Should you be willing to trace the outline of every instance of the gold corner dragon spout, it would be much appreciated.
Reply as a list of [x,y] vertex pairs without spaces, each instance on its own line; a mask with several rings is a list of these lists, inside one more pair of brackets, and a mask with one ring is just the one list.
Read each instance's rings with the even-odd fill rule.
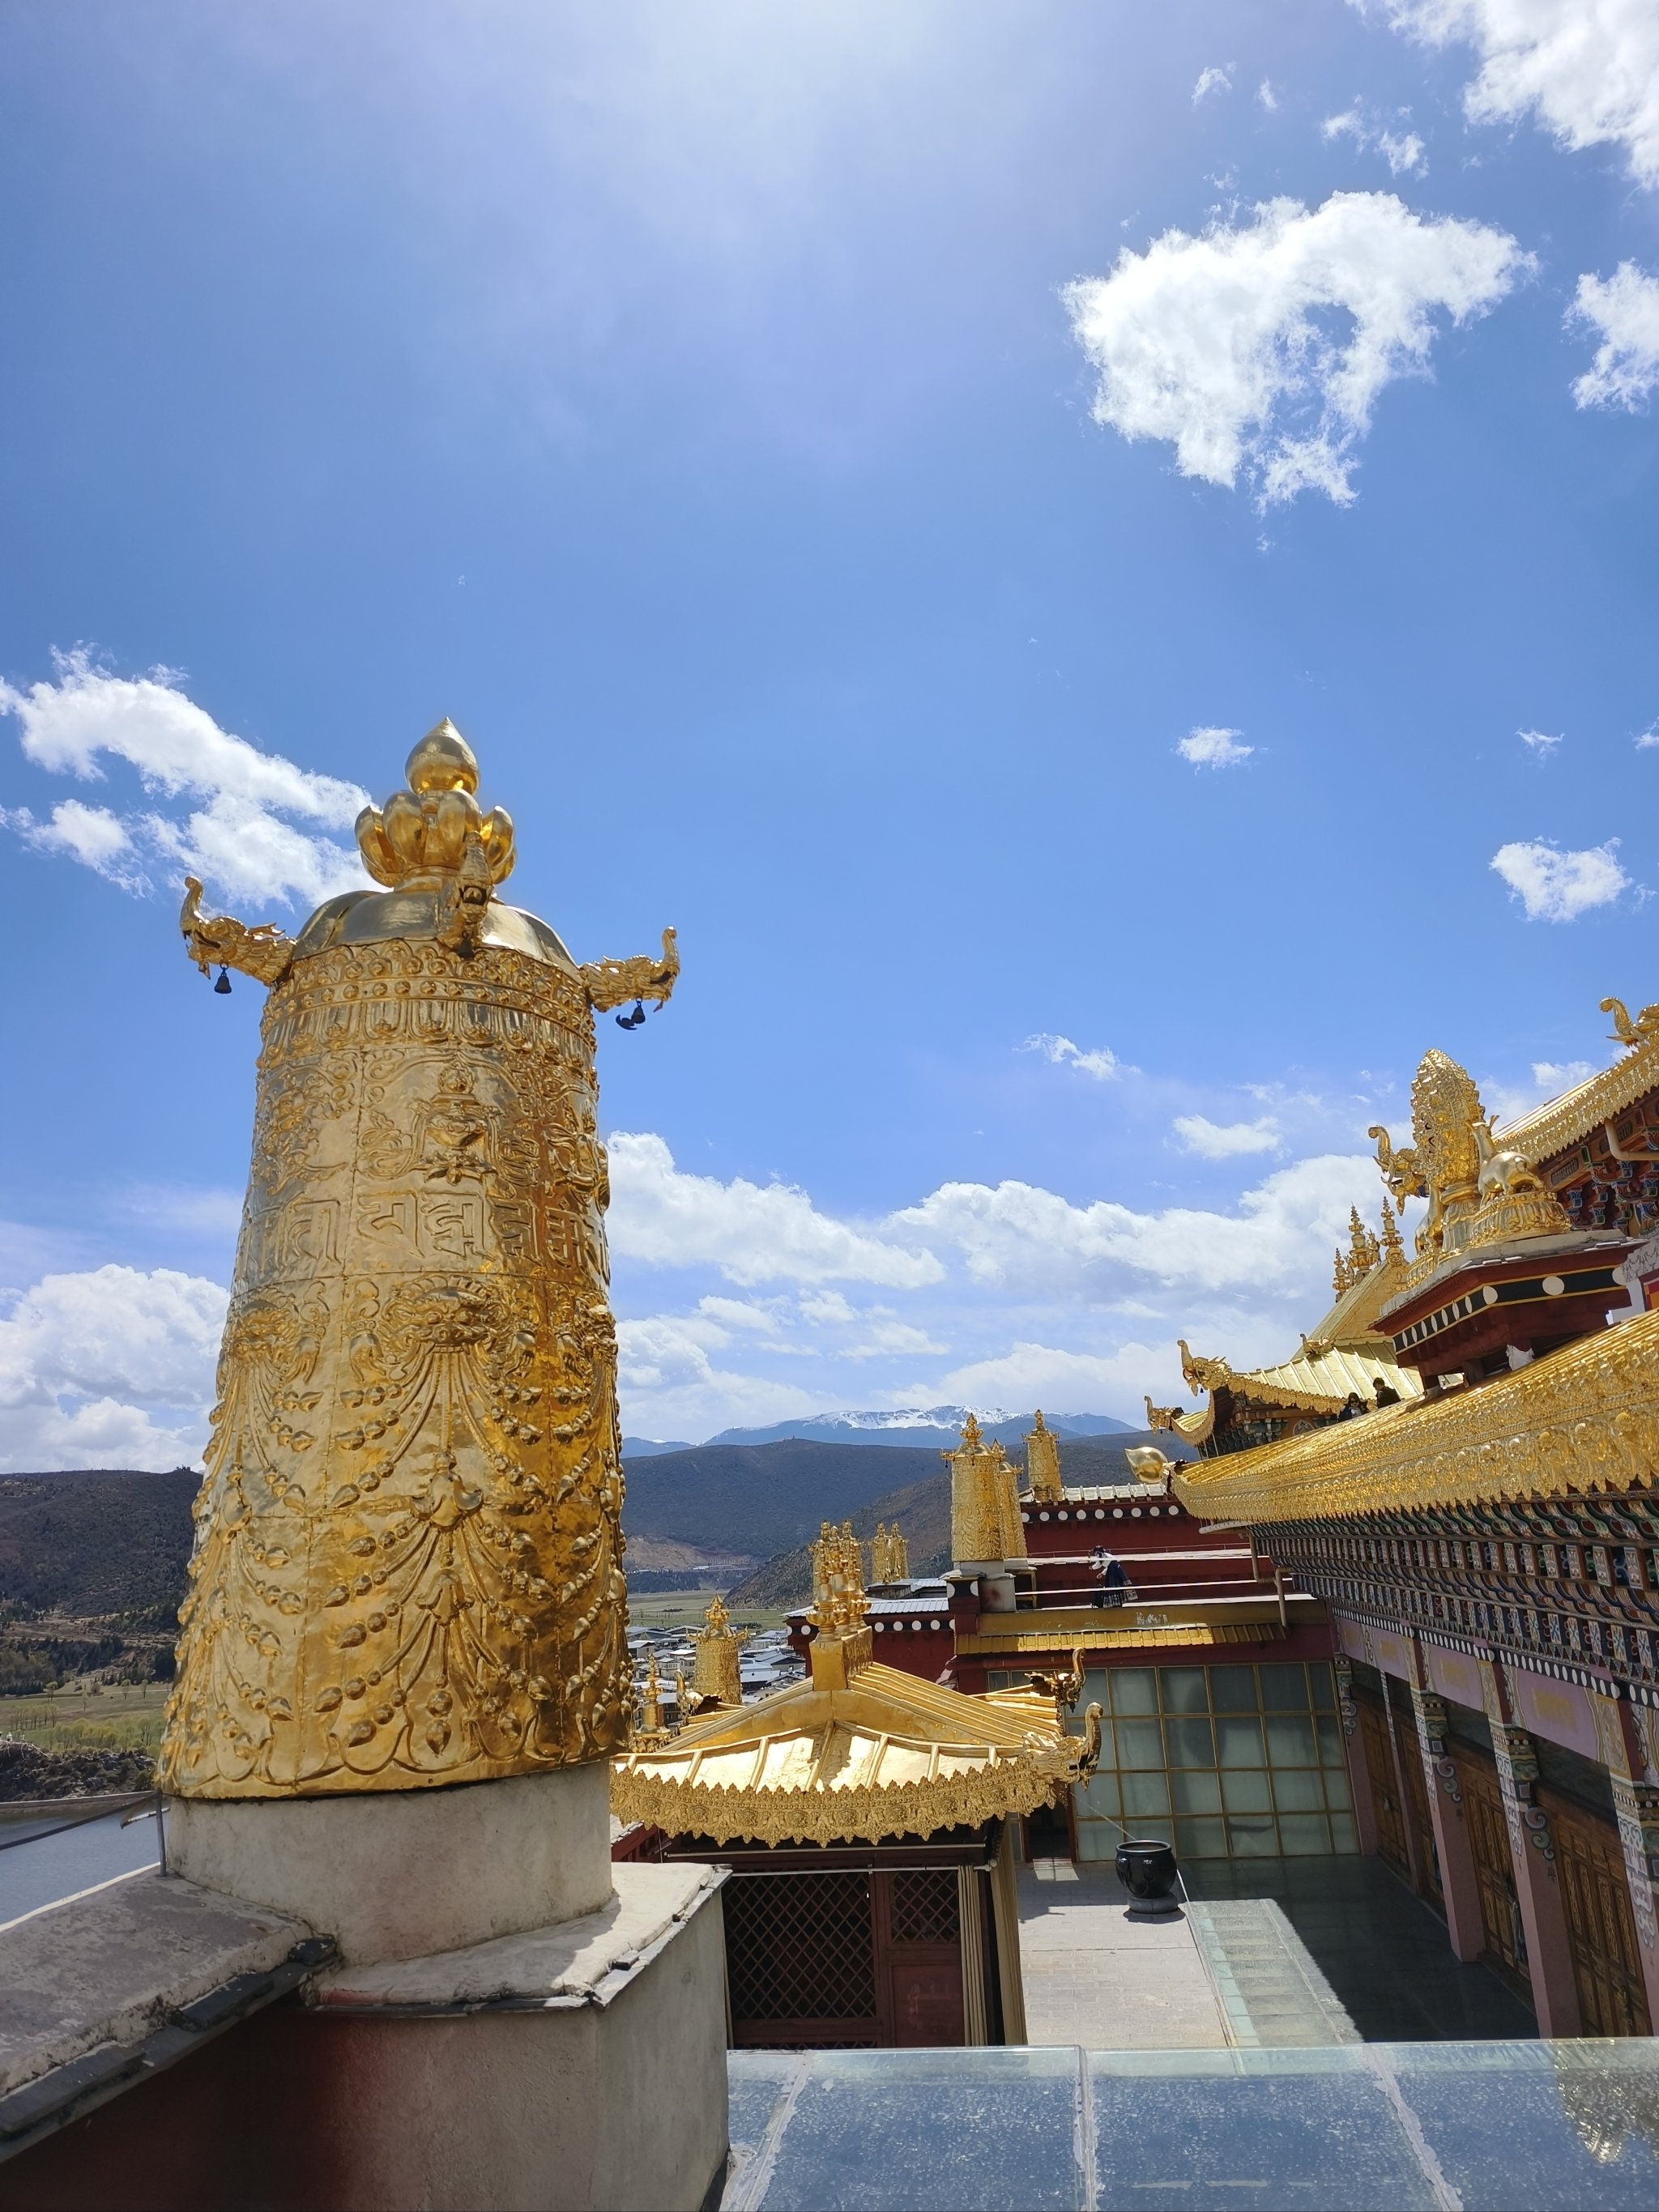
[[161,1766],[163,1788],[187,1796],[260,1797],[409,1789],[533,1773],[610,1755],[627,1744],[631,1701],[620,1528],[623,1492],[604,1216],[610,1192],[597,1123],[594,1013],[635,999],[666,1002],[679,965],[671,930],[659,956],[579,966],[548,927],[495,896],[514,860],[511,822],[476,806],[477,763],[447,722],[410,756],[407,788],[358,820],[359,848],[377,885],[327,901],[296,936],[202,914],[200,884],[190,883],[180,921],[188,954],[204,969],[234,968],[267,984],[252,1155]]

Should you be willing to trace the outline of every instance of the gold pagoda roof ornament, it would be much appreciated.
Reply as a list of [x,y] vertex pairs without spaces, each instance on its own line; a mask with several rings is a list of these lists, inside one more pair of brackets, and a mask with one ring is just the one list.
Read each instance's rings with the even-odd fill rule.
[[647,1676],[641,1692],[639,1717],[632,1741],[635,1746],[654,1746],[668,1741],[672,1734],[666,1724],[656,1652],[653,1649],[647,1655]]
[[907,1541],[896,1521],[891,1526],[878,1522],[872,1544],[871,1583],[876,1586],[889,1585],[906,1581],[909,1574]]
[[623,1820],[644,1822],[667,1832],[766,1844],[879,1841],[1031,1813],[1091,1772],[1101,1740],[1101,1707],[1089,1706],[1081,1738],[1065,1733],[1053,1695],[1007,1701],[967,1696],[873,1661],[857,1542],[849,1528],[825,1525],[814,1548],[813,1636],[809,1677],[748,1705],[696,1719],[665,1746],[635,1745],[612,1765],[612,1809]]
[[404,1790],[540,1773],[608,1756],[629,1739],[635,1707],[621,1559],[621,1470],[605,1228],[608,1165],[597,1132],[594,1013],[633,1000],[667,1000],[679,966],[671,929],[658,956],[579,965],[547,924],[498,897],[515,852],[510,818],[477,805],[478,763],[447,720],[410,753],[404,787],[359,817],[358,843],[373,884],[327,900],[296,934],[203,913],[201,883],[190,878],[179,920],[187,952],[203,970],[236,969],[266,984],[252,1166],[222,1347],[179,1655],[159,1762],[162,1787],[185,1797],[256,1798]]
[[1053,1504],[1063,1501],[1064,1494],[1057,1440],[1046,1426],[1040,1408],[1035,1412],[1033,1428],[1026,1436],[1026,1467],[1031,1498],[1041,1503]]
[[704,1626],[693,1633],[694,1661],[692,1688],[699,1709],[714,1701],[733,1706],[743,1702],[738,1657],[748,1632],[733,1627],[723,1600],[716,1593],[706,1608]]
[[999,1440],[984,1440],[975,1415],[966,1415],[960,1445],[941,1455],[951,1468],[951,1553],[953,1563],[982,1565],[1026,1558],[1027,1547],[1017,1492],[1017,1472]]

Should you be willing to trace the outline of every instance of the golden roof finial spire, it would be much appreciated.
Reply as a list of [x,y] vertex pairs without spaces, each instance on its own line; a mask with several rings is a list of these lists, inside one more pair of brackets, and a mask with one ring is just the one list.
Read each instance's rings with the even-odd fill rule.
[[1404,1261],[1403,1246],[1392,1210],[1385,1198],[1382,1223],[1380,1246],[1382,1256],[1390,1262]]
[[356,818],[356,835],[365,868],[376,881],[392,889],[458,874],[476,847],[477,866],[490,888],[504,880],[514,864],[514,834],[510,817],[498,806],[484,815],[474,798],[480,777],[476,757],[447,717],[416,744],[406,763],[407,787],[392,793],[382,810],[367,806]]
[[1031,1497],[1049,1504],[1064,1496],[1057,1441],[1046,1425],[1040,1409],[1035,1413],[1033,1427],[1026,1437],[1026,1467]]

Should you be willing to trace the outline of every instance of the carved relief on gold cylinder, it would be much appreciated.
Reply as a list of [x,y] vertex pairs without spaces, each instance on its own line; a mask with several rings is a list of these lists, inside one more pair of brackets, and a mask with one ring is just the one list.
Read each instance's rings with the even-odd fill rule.
[[[246,1797],[410,1789],[548,1771],[623,1748],[629,1721],[613,1328],[607,1301],[605,1156],[597,1136],[594,1011],[639,995],[665,1000],[677,967],[669,933],[662,959],[577,966],[550,928],[493,896],[511,860],[511,824],[471,805],[477,767],[446,724],[410,756],[409,791],[358,825],[367,863],[388,890],[350,893],[322,907],[293,942],[200,915],[193,886],[183,921],[193,957],[240,967],[272,984],[263,1026],[253,1151],[161,1765],[163,1787],[186,1796]],[[437,835],[422,853],[417,810],[440,773]]]

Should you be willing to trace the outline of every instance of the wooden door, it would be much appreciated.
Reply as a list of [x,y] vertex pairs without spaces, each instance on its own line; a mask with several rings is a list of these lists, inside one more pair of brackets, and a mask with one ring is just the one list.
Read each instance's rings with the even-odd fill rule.
[[869,2047],[884,2041],[872,1936],[872,1876],[862,1871],[734,1873],[722,1892],[733,2043],[740,2047]]
[[1474,1753],[1461,1747],[1454,1753],[1476,1876],[1488,1963],[1495,1964],[1515,1981],[1531,1988],[1514,1874],[1508,1824],[1495,1768]]
[[1540,1792],[1540,1803],[1549,1818],[1584,2034],[1594,2036],[1646,2036],[1650,2033],[1650,2018],[1620,1837],[1615,1827],[1551,1790]]
[[875,1975],[884,2045],[962,2045],[966,2040],[959,1886],[955,1869],[908,1869],[875,1875]]
[[1407,1842],[1407,1812],[1401,1800],[1388,1719],[1381,1705],[1360,1692],[1355,1698],[1363,1754],[1370,1778],[1380,1856],[1408,1881],[1412,1879],[1412,1866]]

